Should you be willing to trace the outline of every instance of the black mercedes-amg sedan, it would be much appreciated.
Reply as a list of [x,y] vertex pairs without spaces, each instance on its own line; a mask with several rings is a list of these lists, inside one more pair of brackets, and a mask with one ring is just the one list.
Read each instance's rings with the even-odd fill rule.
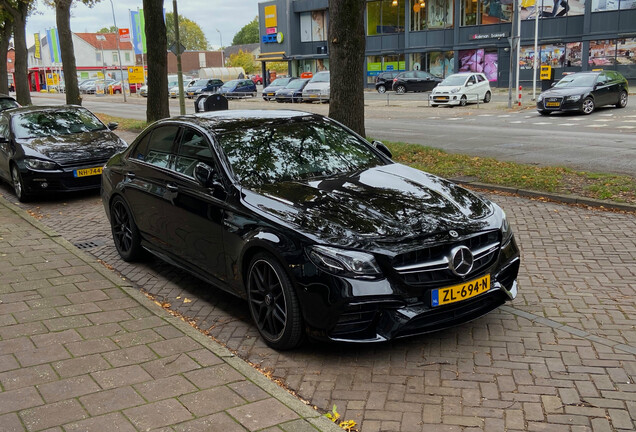
[[566,75],[551,88],[541,93],[537,99],[537,110],[542,115],[548,115],[553,112],[560,111],[578,111],[584,114],[590,114],[598,107],[606,105],[613,105],[619,108],[627,107],[629,89],[628,82],[620,73],[613,71],[591,71],[589,72],[579,72]]
[[267,111],[210,112],[161,120],[144,130],[127,150],[114,156],[105,166],[102,177],[102,200],[111,225],[115,245],[123,260],[134,261],[146,250],[222,289],[246,299],[257,328],[267,344],[280,350],[296,347],[306,338],[354,342],[375,342],[434,331],[472,320],[516,297],[520,254],[504,211],[494,203],[448,181],[392,161],[390,151],[381,142],[369,142],[330,118],[301,111]]

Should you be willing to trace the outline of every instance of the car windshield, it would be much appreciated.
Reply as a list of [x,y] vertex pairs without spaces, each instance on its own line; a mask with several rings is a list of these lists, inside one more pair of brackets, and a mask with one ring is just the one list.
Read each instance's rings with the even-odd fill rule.
[[7,98],[0,98],[0,110],[3,110],[18,107],[19,105],[15,100]]
[[309,116],[287,120],[259,121],[247,125],[243,123],[238,127],[226,130],[218,136],[219,143],[230,163],[237,180],[245,187],[252,188],[262,185],[284,181],[296,181],[312,178],[357,171],[383,164],[382,159],[364,142],[343,128],[328,121]]
[[328,82],[330,81],[330,77],[329,73],[317,73],[311,80],[311,82]]
[[197,80],[194,84],[191,85],[196,86],[206,86],[208,81],[210,80],[206,79],[199,79],[201,80]]
[[290,83],[286,85],[286,88],[291,89],[298,89],[302,88],[306,80],[301,79],[297,79],[289,82]]
[[452,75],[444,79],[440,84],[440,86],[462,86],[465,82],[467,77],[466,76],[458,75]]
[[564,88],[571,87],[589,87],[593,86],[596,78],[596,74],[574,74],[566,76],[556,83],[554,87]]
[[61,109],[59,110],[26,112],[13,117],[13,128],[16,138],[24,139],[29,138],[66,135],[78,133],[98,131],[106,129],[103,123],[87,110],[83,109]]
[[237,80],[231,80],[233,81],[229,81],[223,84],[222,87],[224,89],[231,89],[238,85],[238,83],[241,81]]
[[290,81],[290,78],[278,78],[274,80],[270,85],[275,86],[283,86],[287,85]]

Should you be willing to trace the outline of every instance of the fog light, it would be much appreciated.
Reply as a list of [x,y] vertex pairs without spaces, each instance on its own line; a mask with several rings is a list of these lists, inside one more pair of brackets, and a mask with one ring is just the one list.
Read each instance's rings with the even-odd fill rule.
[[457,96],[453,96],[453,100],[457,100]]
[[48,183],[46,182],[42,182],[40,186],[44,189],[48,187]]

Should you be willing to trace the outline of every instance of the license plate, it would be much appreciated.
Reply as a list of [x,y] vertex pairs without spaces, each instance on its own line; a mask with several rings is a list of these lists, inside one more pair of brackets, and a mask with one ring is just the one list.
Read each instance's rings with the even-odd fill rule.
[[273,96],[276,94],[274,93],[267,93],[268,96]]
[[551,107],[559,107],[560,105],[560,103],[558,102],[548,102],[547,101],[546,106]]
[[316,98],[319,96],[317,95],[313,94],[309,96],[312,98]]
[[82,177],[96,175],[100,175],[102,172],[103,167],[95,167],[91,168],[74,170],[73,175],[74,173],[74,177]]
[[490,289],[490,275],[486,275],[482,277],[461,284],[439,289],[432,290],[432,305],[433,307],[465,300],[487,291]]

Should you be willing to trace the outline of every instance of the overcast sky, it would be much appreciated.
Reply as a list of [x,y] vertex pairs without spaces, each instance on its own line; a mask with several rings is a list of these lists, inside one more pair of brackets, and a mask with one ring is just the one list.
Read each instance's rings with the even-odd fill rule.
[[[258,15],[258,4],[261,0],[177,0],[178,13],[197,23],[204,32],[209,44],[216,50],[221,44],[221,36],[224,46],[229,46],[235,34]],[[113,25],[113,18],[110,0],[102,0],[90,9],[76,0],[76,6],[72,8],[71,27],[72,32],[95,32],[102,28]],[[34,39],[33,34],[39,31],[43,35],[45,30],[56,26],[54,9],[45,6],[41,0],[37,0],[36,13],[30,16],[27,21],[27,45],[32,46]],[[112,0],[115,10],[115,17],[119,28],[130,28],[129,10],[135,10],[142,7],[142,0]],[[173,0],[164,0],[164,6],[167,12],[173,12]]]

